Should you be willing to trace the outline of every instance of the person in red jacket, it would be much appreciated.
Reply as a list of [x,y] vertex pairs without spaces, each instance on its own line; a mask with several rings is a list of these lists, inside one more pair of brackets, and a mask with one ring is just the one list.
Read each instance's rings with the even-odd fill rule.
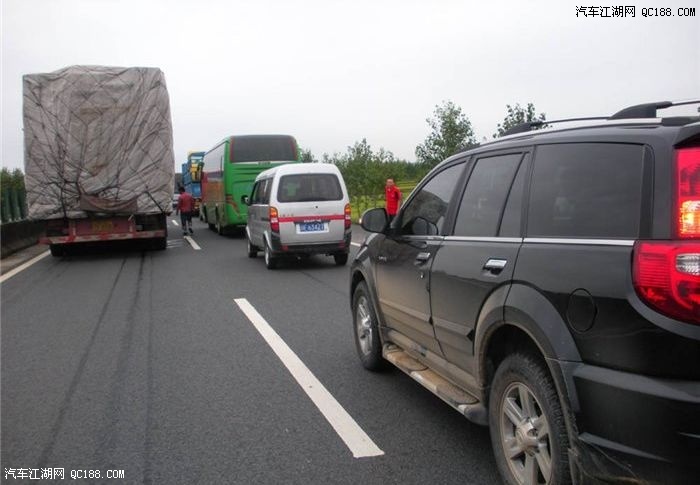
[[394,180],[390,178],[386,182],[385,190],[386,210],[389,217],[389,223],[393,220],[397,213],[401,203],[402,195],[400,189],[394,184]]
[[187,235],[189,229],[189,234],[193,234],[192,223],[192,214],[194,207],[194,200],[192,196],[185,191],[184,187],[180,186],[179,191],[178,206],[177,204],[176,214],[179,213],[181,217],[181,222],[183,231],[183,235]]

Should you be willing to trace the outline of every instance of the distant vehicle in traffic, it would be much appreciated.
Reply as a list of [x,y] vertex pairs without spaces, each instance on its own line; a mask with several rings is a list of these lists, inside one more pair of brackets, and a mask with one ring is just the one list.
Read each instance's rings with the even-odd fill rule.
[[28,214],[30,219],[44,221],[45,231],[40,240],[49,245],[52,256],[62,256],[69,245],[92,242],[140,239],[148,239],[154,248],[165,249],[167,245],[166,215],[172,210],[168,205],[173,188],[174,163],[169,98],[163,73],[158,68],[91,66],[72,66],[52,73],[28,74],[23,77],[25,162]]
[[187,162],[182,165],[182,183],[186,192],[190,194],[194,200],[194,208],[193,215],[198,216],[200,212],[200,206],[202,198],[202,191],[201,182],[204,163],[203,161],[205,152],[188,152]]
[[204,170],[202,180],[202,208],[204,221],[208,223],[210,228],[222,235],[228,228],[245,226],[247,222],[247,207],[241,203],[241,196],[250,195],[255,178],[260,172],[279,165],[300,162],[300,153],[295,138],[288,135],[246,135],[227,137],[204,155]]
[[321,163],[284,165],[264,171],[256,179],[250,197],[244,196],[242,200],[248,207],[248,223],[246,227],[247,251],[249,257],[254,258],[258,251],[263,251],[267,269],[274,269],[281,258],[300,255],[325,254],[333,256],[337,265],[346,265],[351,239],[351,223],[349,198],[343,177],[335,165]]

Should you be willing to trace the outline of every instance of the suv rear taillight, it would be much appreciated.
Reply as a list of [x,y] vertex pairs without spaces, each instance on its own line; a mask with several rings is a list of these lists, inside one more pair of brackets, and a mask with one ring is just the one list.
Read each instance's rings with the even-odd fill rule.
[[279,223],[278,212],[276,208],[274,207],[270,207],[269,212],[270,228],[272,232],[279,233]]
[[344,227],[347,231],[351,226],[351,206],[349,203],[345,205],[344,210]]
[[638,295],[646,304],[665,315],[689,323],[700,324],[700,242],[680,241],[639,241],[635,243],[633,265],[633,284]]
[[676,212],[674,216],[676,223],[676,233],[679,238],[700,238],[700,147],[678,149],[676,153]]

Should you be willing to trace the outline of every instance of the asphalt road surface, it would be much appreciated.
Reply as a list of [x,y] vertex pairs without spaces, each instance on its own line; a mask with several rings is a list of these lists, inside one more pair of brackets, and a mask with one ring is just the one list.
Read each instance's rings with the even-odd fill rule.
[[[384,483],[484,484],[499,483],[487,429],[473,424],[397,369],[374,374],[363,369],[356,356],[352,336],[347,267],[336,267],[330,257],[318,256],[268,271],[261,257],[248,259],[242,236],[218,236],[197,220],[191,245],[171,221],[168,250],[152,251],[117,246],[58,258],[46,257],[1,284],[1,454],[3,483],[53,483],[49,480],[16,479],[20,469],[34,477],[64,472],[55,483],[301,483]],[[276,351],[242,308],[251,308],[274,332],[267,338],[288,350]],[[352,237],[358,243],[363,237],[357,230]]]

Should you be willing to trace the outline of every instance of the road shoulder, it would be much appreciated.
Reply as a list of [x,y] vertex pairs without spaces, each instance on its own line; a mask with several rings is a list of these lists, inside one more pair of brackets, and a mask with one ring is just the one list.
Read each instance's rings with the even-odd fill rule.
[[0,260],[0,274],[5,274],[9,272],[40,254],[48,250],[48,246],[43,244],[37,244],[14,253]]

